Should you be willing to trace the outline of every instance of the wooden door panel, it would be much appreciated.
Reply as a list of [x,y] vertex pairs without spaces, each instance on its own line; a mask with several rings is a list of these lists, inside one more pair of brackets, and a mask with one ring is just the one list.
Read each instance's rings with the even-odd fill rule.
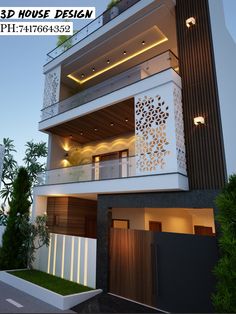
[[155,296],[153,293],[154,289],[153,284],[155,281],[152,262],[152,253],[153,232],[149,232],[141,230],[119,229],[111,228],[110,247],[110,273],[109,277],[110,285],[110,292],[138,302],[150,305],[155,307]]
[[149,230],[151,231],[158,232],[162,232],[162,223],[158,221],[149,221]]

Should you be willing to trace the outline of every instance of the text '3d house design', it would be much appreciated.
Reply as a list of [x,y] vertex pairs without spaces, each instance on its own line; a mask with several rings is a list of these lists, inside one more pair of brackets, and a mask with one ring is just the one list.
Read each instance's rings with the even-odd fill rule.
[[217,0],[122,0],[115,7],[106,11],[77,33],[66,43],[56,48],[48,54],[48,63],[44,66],[45,80],[44,100],[39,130],[49,134],[47,169],[40,177],[40,184],[34,188],[34,215],[47,213],[51,239],[49,247],[42,248],[37,256],[36,267],[49,273],[111,293],[141,303],[167,311],[188,311],[207,312],[212,311],[210,297],[214,284],[212,269],[217,259],[215,214],[216,210],[214,200],[230,174],[236,171],[236,150],[232,140],[235,133],[234,77],[236,48],[225,26],[222,2]]

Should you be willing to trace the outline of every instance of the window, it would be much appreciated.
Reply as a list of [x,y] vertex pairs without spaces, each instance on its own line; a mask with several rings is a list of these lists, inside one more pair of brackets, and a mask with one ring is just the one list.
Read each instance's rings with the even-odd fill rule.
[[112,222],[112,227],[114,228],[125,229],[129,229],[129,220],[115,219],[113,219]]

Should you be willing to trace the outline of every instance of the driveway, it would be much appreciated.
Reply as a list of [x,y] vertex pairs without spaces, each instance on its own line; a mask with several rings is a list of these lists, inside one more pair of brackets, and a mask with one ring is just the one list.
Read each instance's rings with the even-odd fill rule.
[[0,313],[75,313],[69,310],[63,311],[52,306],[33,297],[27,294],[0,281]]
[[72,310],[78,313],[160,313],[160,312],[156,310],[133,302],[108,294],[102,293],[72,308]]

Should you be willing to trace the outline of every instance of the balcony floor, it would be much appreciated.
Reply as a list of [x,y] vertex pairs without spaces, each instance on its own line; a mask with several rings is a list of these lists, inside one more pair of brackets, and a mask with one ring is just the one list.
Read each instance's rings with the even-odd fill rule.
[[53,196],[68,195],[75,195],[80,196],[85,194],[88,195],[106,194],[135,193],[144,193],[160,191],[188,191],[188,178],[182,174],[174,173],[155,175],[149,175],[115,179],[97,180],[98,181],[68,183],[60,184],[56,184],[37,186],[34,189],[34,193],[39,196],[40,195],[49,195]]

